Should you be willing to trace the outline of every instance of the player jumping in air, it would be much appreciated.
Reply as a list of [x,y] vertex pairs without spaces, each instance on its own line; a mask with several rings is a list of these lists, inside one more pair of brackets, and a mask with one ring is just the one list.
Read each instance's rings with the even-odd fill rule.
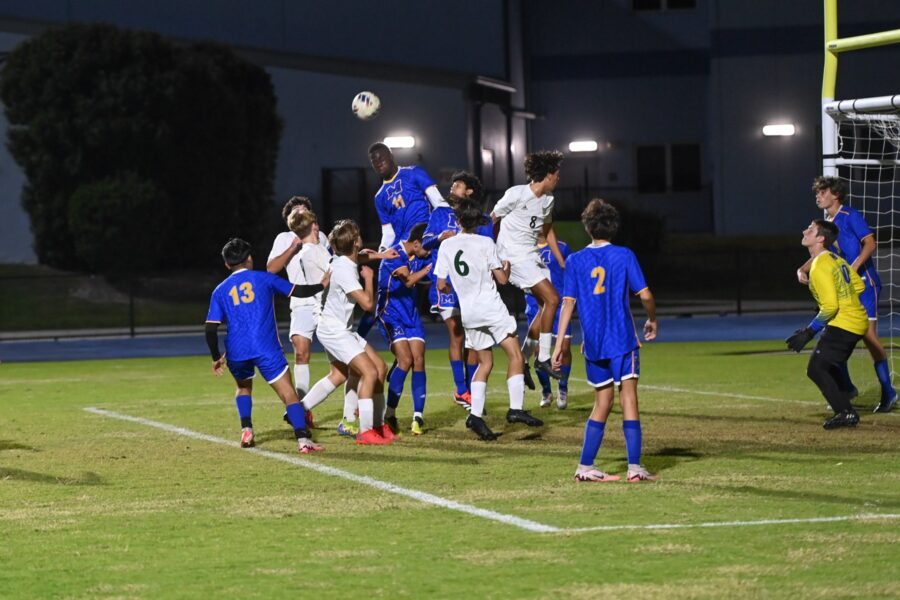
[[[235,237],[224,246],[222,254],[226,267],[232,273],[213,291],[206,321],[206,339],[213,360],[212,369],[217,376],[221,376],[226,363],[237,384],[236,401],[242,429],[240,444],[243,448],[255,445],[251,416],[252,408],[252,381],[256,367],[285,405],[288,416],[298,442],[298,451],[304,454],[323,449],[311,440],[306,424],[305,412],[296,394],[278,335],[274,313],[273,298],[275,294],[305,299],[321,292],[328,283],[329,275],[325,274],[320,283],[309,285],[295,285],[271,273],[252,270],[253,264],[250,244]],[[223,322],[228,324],[228,334],[225,342],[226,354],[219,352],[217,328]]]
[[416,304],[416,285],[427,277],[432,268],[431,261],[420,261],[428,256],[428,251],[422,248],[422,236],[426,228],[426,223],[420,223],[412,228],[407,239],[398,242],[392,246],[398,253],[399,257],[382,261],[379,267],[378,282],[378,298],[376,310],[376,322],[396,359],[395,363],[388,373],[388,390],[385,422],[395,434],[399,431],[395,414],[408,372],[412,369],[412,390],[414,413],[411,429],[412,433],[418,435],[424,433],[424,411],[426,396],[425,350],[425,335]]
[[808,282],[811,292],[819,307],[819,312],[807,327],[798,330],[785,341],[789,348],[798,353],[820,331],[824,331],[810,358],[806,374],[819,388],[835,414],[822,424],[825,429],[856,426],[860,418],[850,403],[852,395],[846,387],[842,370],[858,342],[868,332],[869,324],[866,310],[862,305],[860,295],[866,286],[856,271],[842,258],[829,250],[840,237],[837,226],[832,222],[819,219],[813,221],[803,232],[802,245],[808,249],[811,259]]
[[[815,179],[813,189],[816,195],[816,206],[826,212],[826,219],[836,225],[839,232],[832,250],[845,259],[861,277],[866,287],[859,298],[868,315],[868,328],[863,340],[873,360],[875,372],[881,387],[880,401],[874,412],[890,412],[897,403],[898,395],[893,387],[886,353],[877,333],[878,298],[881,291],[881,282],[872,258],[876,248],[875,236],[862,215],[853,208],[842,204],[845,191],[843,182],[839,178],[822,176]],[[841,367],[843,375],[842,386],[849,391],[852,399],[859,393],[851,382],[847,366],[845,362]],[[808,281],[812,258],[798,270],[798,280],[806,285]]]
[[[466,346],[477,352],[478,364],[471,383],[471,410],[465,425],[483,440],[494,440],[496,436],[483,420],[487,383],[493,364],[492,347],[497,344],[506,352],[508,360],[507,385],[509,396],[509,409],[505,419],[510,423],[523,423],[529,426],[542,426],[543,422],[524,410],[524,380],[522,372],[524,363],[518,343],[516,321],[509,313],[496,288],[495,280],[502,284],[509,280],[509,262],[500,262],[493,239],[474,233],[478,227],[488,222],[479,205],[470,199],[460,199],[455,210],[457,220],[462,231],[442,243],[435,270],[440,291],[446,293],[454,289],[459,300],[462,324],[465,332]],[[453,288],[446,282],[452,276]]]
[[[528,335],[538,340],[538,354],[534,368],[558,380],[563,375],[551,366],[550,359],[552,328],[559,302],[559,297],[550,280],[550,274],[540,257],[537,242],[538,235],[543,232],[552,253],[559,265],[563,268],[565,261],[559,250],[555,233],[552,226],[553,192],[559,180],[562,155],[559,151],[542,151],[528,154],[525,159],[525,171],[530,183],[509,188],[495,206],[491,215],[495,222],[501,221],[496,249],[500,258],[509,262],[511,266],[509,281],[527,294],[533,294],[540,306],[539,318],[534,321]],[[529,389],[534,389],[526,364],[524,371]]]
[[[629,292],[638,295],[648,316],[643,328],[645,341],[656,339],[657,329],[654,299],[647,285],[634,253],[630,249],[610,243],[620,224],[617,210],[602,200],[594,198],[582,212],[581,220],[593,243],[567,258],[563,306],[559,319],[559,329],[564,331],[568,327],[577,302],[584,342],[582,350],[585,360],[587,381],[596,389],[594,407],[586,424],[583,447],[575,478],[578,482],[604,482],[620,480],[618,476],[605,473],[593,466],[601,445],[607,420],[614,400],[614,385],[618,385],[623,417],[623,428],[628,462],[627,482],[653,481],[657,478],[640,465],[642,446],[642,433],[638,407],[639,344],[629,304]],[[558,337],[552,359],[555,366],[561,366],[564,346],[564,337]]]

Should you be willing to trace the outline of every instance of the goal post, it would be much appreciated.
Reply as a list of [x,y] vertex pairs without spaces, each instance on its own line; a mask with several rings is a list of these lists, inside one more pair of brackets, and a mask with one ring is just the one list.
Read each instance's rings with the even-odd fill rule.
[[[875,233],[877,244],[873,259],[882,282],[879,312],[879,332],[888,354],[888,360],[892,381],[894,374],[894,338],[900,338],[900,243],[895,249],[895,242],[900,240],[900,178],[900,94],[898,89],[884,89],[888,95],[871,98],[836,99],[838,58],[841,53],[900,43],[900,29],[879,32],[842,39],[838,37],[837,0],[824,0],[824,61],[821,111],[822,133],[822,174],[839,177],[846,185],[847,191],[844,202],[862,213]],[[855,379],[862,385],[869,378],[860,376]],[[871,365],[867,351],[864,362]],[[861,361],[858,370],[866,371]]]

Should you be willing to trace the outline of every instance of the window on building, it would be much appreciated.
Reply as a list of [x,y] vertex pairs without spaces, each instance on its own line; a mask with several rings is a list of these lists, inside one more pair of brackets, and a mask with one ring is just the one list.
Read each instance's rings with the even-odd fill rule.
[[666,189],[666,147],[662,145],[638,146],[636,155],[637,171],[637,187],[639,193],[664,193]]
[[660,145],[637,146],[636,154],[636,177],[638,193],[657,193],[699,191],[702,187],[700,145],[695,143]]

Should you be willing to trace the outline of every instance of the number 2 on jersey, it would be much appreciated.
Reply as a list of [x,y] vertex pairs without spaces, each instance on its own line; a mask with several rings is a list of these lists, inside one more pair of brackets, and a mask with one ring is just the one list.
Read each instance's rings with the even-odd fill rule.
[[[247,303],[253,302],[255,295],[252,288],[252,284],[249,282],[244,282],[239,286],[235,286],[230,289],[229,293],[235,306],[239,305],[240,302]],[[241,294],[237,293],[239,288],[242,293]]]
[[597,266],[591,271],[591,276],[596,279],[596,283],[593,292],[594,295],[604,294],[606,290],[603,285],[605,278],[605,270],[602,266]]

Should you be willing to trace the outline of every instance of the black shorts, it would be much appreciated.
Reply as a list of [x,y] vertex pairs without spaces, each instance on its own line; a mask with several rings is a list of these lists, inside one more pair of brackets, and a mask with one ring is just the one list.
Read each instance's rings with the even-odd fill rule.
[[826,327],[812,354],[825,362],[832,364],[838,364],[846,362],[849,359],[857,344],[864,336],[861,334],[855,334],[841,328],[830,326]]

